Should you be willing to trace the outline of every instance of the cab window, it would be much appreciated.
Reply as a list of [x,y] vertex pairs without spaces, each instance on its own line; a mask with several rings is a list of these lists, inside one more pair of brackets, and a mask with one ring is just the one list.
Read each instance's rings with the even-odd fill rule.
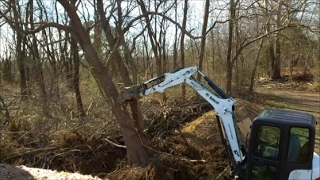
[[[255,141],[254,151],[254,155],[257,157],[262,158],[273,161],[277,161],[279,158],[280,141],[281,133],[281,129],[280,127],[265,125],[258,125],[257,128],[257,135]],[[277,170],[276,166],[272,165],[268,163],[258,164],[254,163],[252,169],[252,180],[273,180],[277,178],[278,171]]]
[[258,125],[257,132],[257,137],[255,141],[255,148],[254,152],[255,156],[272,160],[277,161],[279,157],[279,151],[281,130],[280,127],[271,126],[267,125]]
[[300,163],[298,164],[307,163],[308,161],[308,159],[310,151],[309,140],[309,136],[310,132],[308,128],[296,127],[292,127],[290,130],[288,146],[287,161],[290,163]]

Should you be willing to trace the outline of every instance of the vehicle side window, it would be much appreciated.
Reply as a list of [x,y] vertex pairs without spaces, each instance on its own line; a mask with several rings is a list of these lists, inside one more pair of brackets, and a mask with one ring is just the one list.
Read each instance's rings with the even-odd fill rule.
[[310,151],[309,144],[309,134],[310,132],[308,128],[294,127],[293,126],[290,130],[289,138],[288,149],[287,161],[291,163],[307,163]]
[[[257,128],[257,135],[255,141],[254,151],[254,155],[261,158],[268,159],[273,161],[277,161],[279,158],[279,152],[281,133],[281,129],[280,127],[265,125],[258,125]],[[273,165],[263,163],[261,164],[257,163],[256,165],[254,162],[252,169],[252,175],[251,179],[254,180],[273,180],[277,178],[278,171],[276,167]]]
[[254,153],[255,155],[256,156],[272,160],[277,161],[279,157],[279,151],[280,139],[281,131],[280,127],[271,126],[267,125],[258,125],[257,137],[256,140]]

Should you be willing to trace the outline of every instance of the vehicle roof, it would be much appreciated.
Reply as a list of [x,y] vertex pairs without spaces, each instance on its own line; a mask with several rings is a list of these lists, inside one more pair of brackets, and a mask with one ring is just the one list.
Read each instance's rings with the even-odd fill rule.
[[265,119],[278,122],[287,123],[302,124],[306,124],[314,126],[316,123],[314,116],[312,114],[298,111],[277,109],[265,109],[260,113],[256,119]]

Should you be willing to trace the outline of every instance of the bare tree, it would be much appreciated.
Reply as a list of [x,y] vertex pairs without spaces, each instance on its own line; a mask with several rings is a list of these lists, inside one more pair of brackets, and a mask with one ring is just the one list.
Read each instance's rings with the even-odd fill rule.
[[[280,46],[280,31],[277,31],[275,35],[274,53],[274,59],[272,59],[272,61],[271,66],[272,64],[271,70],[272,68],[271,75],[271,79],[281,79],[281,60],[280,55],[281,51]],[[280,28],[281,26],[281,21],[282,15],[281,11],[282,7],[282,0],[279,0],[277,1],[278,5],[278,9],[276,17],[276,28]]]
[[[84,112],[82,100],[80,90],[80,79],[79,72],[80,64],[80,60],[78,46],[76,41],[76,37],[72,37],[73,35],[71,34],[71,40],[70,44],[71,48],[70,47],[71,53],[71,58],[73,62],[71,63],[72,65],[72,71],[70,72],[73,72],[72,79],[73,79],[72,84],[73,89],[74,89],[77,105],[78,113],[77,115],[81,117],[83,117],[85,116],[85,112]],[[71,1],[71,5],[75,7],[76,5],[76,1]],[[70,24],[72,24],[72,21],[70,21]]]
[[[146,26],[148,30],[147,32],[148,34],[149,40],[151,44],[151,45],[154,55],[156,63],[157,73],[158,75],[162,74],[161,69],[161,60],[160,53],[161,53],[159,49],[160,46],[157,40],[156,35],[157,32],[156,29],[152,29],[152,24],[150,19],[147,13],[148,12],[145,5],[143,1],[141,0],[142,1],[137,1],[144,16],[146,21]],[[156,12],[160,6],[160,4],[157,4],[155,1],[155,6]],[[156,25],[155,26],[156,28]]]
[[[203,20],[202,32],[201,35],[202,33],[200,52],[199,61],[199,65],[198,65],[200,70],[202,70],[204,56],[205,52],[206,36],[207,27],[209,14],[210,1],[208,0],[206,0],[205,3],[205,8]],[[200,80],[200,74],[198,74],[198,80]]]
[[[185,52],[184,48],[185,50],[184,44],[185,46],[185,32],[183,31],[181,32],[180,47],[180,55],[181,63],[181,67],[184,67],[185,65]],[[182,25],[182,29],[186,29],[187,16],[188,8],[188,0],[184,0],[183,16]],[[185,97],[186,95],[186,88],[184,83],[182,86],[182,96]]]
[[[173,68],[176,69],[178,65],[178,61],[177,63],[178,59],[178,28],[176,25],[175,30],[175,35],[173,47]],[[178,8],[177,7],[178,5],[177,0],[174,1],[175,7],[174,19],[177,23],[177,14],[178,16],[177,10]]]
[[[27,77],[28,77],[27,73],[26,58],[25,54],[26,48],[26,37],[21,31],[17,30],[16,31],[16,49],[17,49],[16,53],[16,58],[18,62],[19,67],[20,81],[20,88],[21,98],[22,100],[26,100],[28,96],[27,83]],[[12,8],[14,20],[16,22],[21,22],[22,20],[20,16],[19,17],[20,11],[20,7],[16,1],[12,1],[8,3],[8,10],[12,10],[10,9]],[[23,29],[23,25],[22,24],[18,24],[20,25],[17,25],[17,29]]]
[[228,41],[227,58],[227,67],[226,74],[227,72],[226,79],[227,80],[226,89],[227,93],[229,93],[231,92],[232,78],[232,71],[233,67],[232,58],[232,52],[233,36],[234,24],[233,20],[235,19],[235,8],[236,4],[235,4],[234,0],[230,0],[230,10],[229,8],[230,16],[230,20],[228,23]]

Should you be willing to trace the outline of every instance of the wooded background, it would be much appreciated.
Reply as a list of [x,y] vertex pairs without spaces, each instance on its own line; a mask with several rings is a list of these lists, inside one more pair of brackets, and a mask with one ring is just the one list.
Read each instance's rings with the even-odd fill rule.
[[[15,120],[17,126],[30,121],[34,123],[30,128],[34,128],[41,133],[55,131],[64,127],[70,123],[75,122],[83,127],[90,122],[101,123],[95,128],[102,130],[110,125],[110,120],[106,124],[106,119],[116,119],[120,125],[127,148],[130,165],[146,165],[150,156],[146,146],[149,142],[143,131],[145,127],[142,114],[137,101],[130,102],[130,108],[123,108],[117,100],[119,88],[142,82],[156,76],[180,67],[197,66],[208,76],[227,92],[231,94],[235,91],[242,89],[253,92],[255,79],[262,78],[281,79],[284,71],[289,73],[289,80],[295,69],[300,70],[306,76],[310,71],[313,76],[319,77],[319,58],[320,20],[319,0],[205,0],[201,1],[189,0],[155,1],[145,0],[130,1],[112,0],[108,1],[98,0],[87,1],[83,0],[1,0],[0,5],[0,110],[1,125]],[[184,85],[174,95],[185,97],[188,93]]]

